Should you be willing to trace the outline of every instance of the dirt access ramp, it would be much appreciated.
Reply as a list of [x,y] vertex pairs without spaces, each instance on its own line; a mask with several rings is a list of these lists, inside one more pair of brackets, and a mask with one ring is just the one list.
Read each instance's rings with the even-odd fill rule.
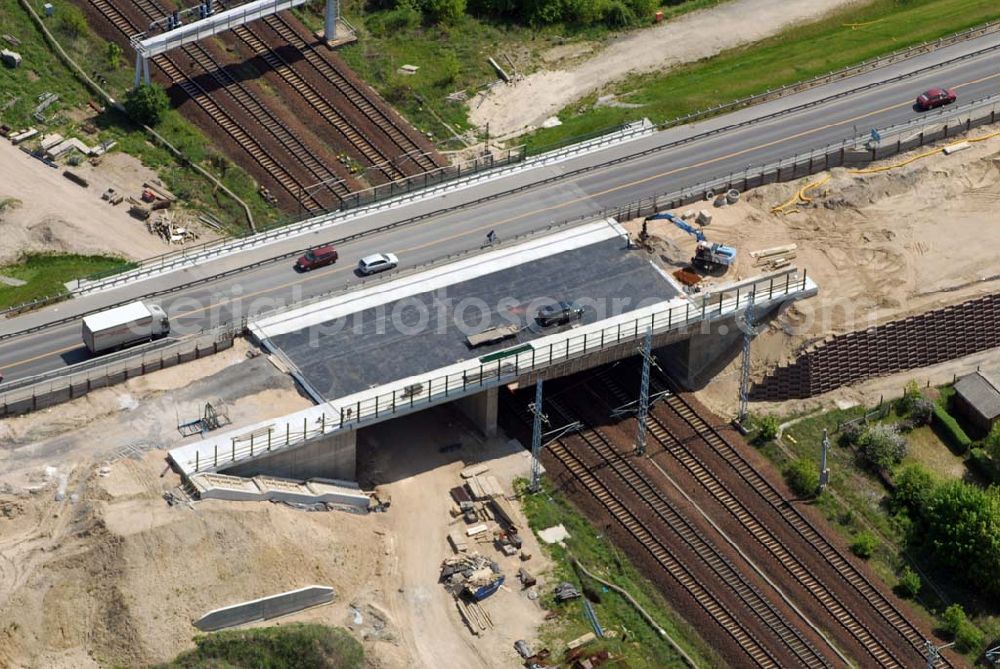
[[629,75],[667,70],[675,66],[707,58],[726,50],[767,38],[792,25],[814,21],[831,12],[851,4],[856,4],[859,0],[732,0],[714,7],[689,13],[655,27],[635,30],[609,42],[606,46],[591,53],[581,62],[559,69],[542,69],[507,85],[493,86],[470,100],[470,120],[481,130],[488,125],[492,136],[499,138],[508,138],[531,131],[575,101]]
[[[777,364],[791,360],[803,347],[829,335],[858,330],[994,292],[1000,287],[1000,259],[994,250],[1000,245],[1000,225],[996,225],[996,208],[1000,200],[1000,139],[992,128],[970,133],[969,139],[987,138],[949,156],[940,151],[896,168],[884,169],[928,152],[927,147],[872,166],[876,171],[853,171],[841,168],[794,182],[764,186],[745,193],[737,204],[716,209],[708,203],[699,206],[712,211],[713,221],[703,229],[709,241],[734,245],[738,250],[737,264],[725,277],[706,281],[736,280],[764,272],[766,268],[756,264],[750,252],[795,244],[792,264],[805,269],[819,286],[819,296],[793,304],[765,325],[754,342],[751,369],[756,382]],[[671,271],[684,264],[693,254],[694,240],[665,220],[649,222],[657,260]],[[736,408],[739,362],[736,358],[698,396],[716,412],[730,416]],[[771,213],[774,207],[790,200],[808,184],[819,184],[805,192],[810,203],[791,207],[785,215]],[[632,222],[629,229],[637,230],[640,222]]]

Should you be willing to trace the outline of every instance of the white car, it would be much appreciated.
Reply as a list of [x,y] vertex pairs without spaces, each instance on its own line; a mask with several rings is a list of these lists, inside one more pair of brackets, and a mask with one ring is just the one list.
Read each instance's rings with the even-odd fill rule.
[[380,253],[367,256],[361,259],[358,264],[358,271],[363,275],[368,275],[392,269],[398,266],[398,257],[390,253]]

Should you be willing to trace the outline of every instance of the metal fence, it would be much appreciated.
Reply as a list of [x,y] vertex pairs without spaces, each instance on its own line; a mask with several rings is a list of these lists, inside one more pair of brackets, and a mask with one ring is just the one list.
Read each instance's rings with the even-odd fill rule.
[[335,431],[360,427],[363,423],[371,422],[425,405],[454,400],[468,394],[511,382],[524,375],[545,370],[551,366],[598,353],[643,338],[648,329],[655,335],[681,331],[695,324],[738,313],[750,294],[754,294],[756,304],[798,296],[809,289],[806,272],[790,269],[769,276],[732,285],[717,293],[708,293],[679,305],[647,313],[607,327],[543,344],[520,344],[481,358],[477,366],[416,382],[404,388],[378,394],[340,407],[334,412],[321,414],[319,419],[304,417],[301,429],[288,423],[282,431],[272,427],[234,437],[222,449],[216,444],[211,455],[196,452],[191,461],[176,463],[188,472],[211,471],[238,461],[299,444]]
[[0,385],[0,417],[22,414],[51,406],[80,397],[96,389],[111,386],[148,373],[200,358],[230,348],[235,338],[245,330],[245,322],[195,334],[166,344],[157,342],[100,357],[69,367]]

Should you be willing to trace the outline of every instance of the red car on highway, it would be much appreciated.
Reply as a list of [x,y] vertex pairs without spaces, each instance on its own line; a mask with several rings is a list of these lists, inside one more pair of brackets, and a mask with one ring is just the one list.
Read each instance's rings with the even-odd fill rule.
[[916,98],[916,107],[920,110],[924,111],[955,102],[957,98],[955,89],[931,88]]
[[296,261],[296,269],[300,271],[307,271],[332,264],[338,259],[339,255],[334,246],[326,245],[309,250]]

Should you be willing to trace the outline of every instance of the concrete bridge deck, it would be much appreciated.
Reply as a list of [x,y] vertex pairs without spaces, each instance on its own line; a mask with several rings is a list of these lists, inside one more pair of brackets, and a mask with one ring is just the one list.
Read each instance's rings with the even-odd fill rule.
[[[311,391],[318,405],[291,415],[214,436],[170,451],[170,459],[185,476],[204,471],[221,471],[244,476],[266,471],[277,476],[301,477],[303,462],[324,463],[307,475],[340,478],[353,478],[355,429],[440,404],[457,401],[482,426],[495,421],[496,391],[500,385],[531,382],[538,376],[557,376],[635,354],[636,345],[652,328],[656,348],[681,341],[715,321],[732,319],[744,310],[751,291],[760,310],[816,294],[818,287],[805,273],[794,269],[723,286],[689,297],[641,252],[628,248],[621,229],[614,221],[602,221],[491,253],[289,311],[250,326],[263,345],[278,352]],[[395,328],[415,326],[410,310],[433,307],[435,291],[447,290],[452,298],[477,297],[468,291],[483,290],[499,307],[479,298],[492,318],[524,325],[516,340],[470,350],[463,341],[466,334],[454,319],[457,309],[432,311],[423,329],[401,337]],[[580,300],[585,304],[584,318],[573,325],[541,329],[531,323],[536,298]],[[352,317],[359,314],[360,334],[351,333]],[[615,309],[599,306],[617,297],[623,298]],[[588,302],[588,289],[602,299]],[[278,469],[262,468],[265,459]],[[401,320],[392,323],[393,308]],[[512,298],[500,303],[505,292]]]

